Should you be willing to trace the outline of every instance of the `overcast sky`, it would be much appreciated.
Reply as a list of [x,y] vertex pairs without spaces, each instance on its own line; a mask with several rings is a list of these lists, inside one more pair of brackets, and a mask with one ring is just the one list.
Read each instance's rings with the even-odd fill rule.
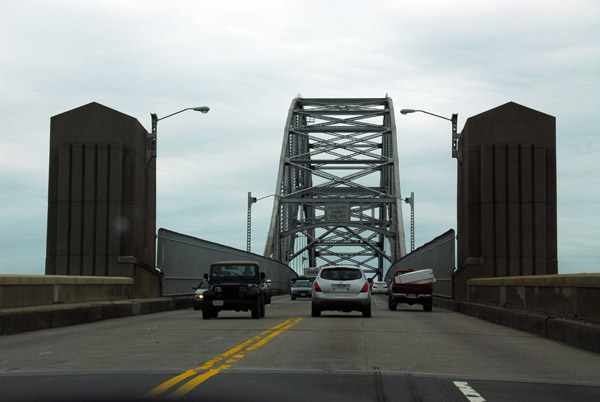
[[[456,160],[451,158],[451,123],[423,114],[400,116],[400,108],[422,109],[445,116],[459,113],[459,132],[467,118],[511,101],[556,117],[557,128],[559,273],[600,272],[600,4],[599,0],[487,1],[249,1],[22,1],[4,2],[0,16],[0,251],[0,273],[45,274],[50,117],[95,101],[138,119],[150,131],[150,112],[161,117],[187,107],[206,105],[212,110],[207,114],[188,112],[158,123],[157,226],[245,250],[247,191],[258,197],[274,194],[285,122],[291,101],[299,94],[305,97],[384,97],[387,93],[394,102],[398,135],[402,197],[415,193],[416,247],[456,226]],[[252,252],[263,254],[273,200],[270,196],[253,206]],[[409,207],[404,207],[406,230],[409,234]]]

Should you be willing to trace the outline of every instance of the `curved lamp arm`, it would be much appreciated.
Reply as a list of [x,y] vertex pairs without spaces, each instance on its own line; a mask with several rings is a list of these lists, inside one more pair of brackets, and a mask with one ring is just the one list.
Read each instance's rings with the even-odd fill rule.
[[451,118],[444,117],[427,111],[422,110],[410,109],[401,109],[400,112],[403,115],[411,113],[419,112],[427,114],[446,120],[450,121],[452,124],[452,157],[457,159],[459,162],[462,161],[462,154],[460,145],[460,141],[462,138],[462,134],[457,132],[457,124],[458,114],[453,114]]
[[148,164],[152,158],[156,158],[157,154],[157,125],[158,121],[162,120],[185,111],[190,110],[198,111],[204,114],[208,113],[210,107],[204,106],[197,107],[186,108],[176,112],[163,117],[159,119],[156,113],[151,113],[151,117],[152,127],[151,132],[147,134],[146,143],[146,163]]

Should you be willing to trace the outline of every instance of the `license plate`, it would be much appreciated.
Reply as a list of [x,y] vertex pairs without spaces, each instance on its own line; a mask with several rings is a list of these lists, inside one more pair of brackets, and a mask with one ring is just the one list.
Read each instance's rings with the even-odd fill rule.
[[342,284],[333,284],[333,290],[338,291],[343,291],[348,289],[348,285]]
[[222,300],[213,300],[213,306],[222,306],[224,305],[224,301]]

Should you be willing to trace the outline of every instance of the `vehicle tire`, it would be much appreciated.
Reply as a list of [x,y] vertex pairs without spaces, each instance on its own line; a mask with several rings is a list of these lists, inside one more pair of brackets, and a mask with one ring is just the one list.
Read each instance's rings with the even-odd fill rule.
[[217,310],[212,310],[211,314],[211,318],[216,318],[214,319],[218,318],[219,311]]
[[423,306],[423,310],[427,312],[431,312],[432,310],[432,304],[424,304]]
[[291,297],[291,300],[296,300],[296,297]]
[[312,317],[320,317],[321,313],[321,309],[319,307],[314,304],[312,304],[312,309],[311,313]]
[[265,315],[265,303],[261,303],[260,308],[260,317],[264,317]]
[[363,308],[362,312],[362,316],[365,318],[370,318],[371,316],[371,303],[368,304],[368,305]]
[[394,311],[396,311],[397,303],[395,303],[393,302],[391,297],[388,297],[388,306],[389,310]]
[[260,317],[260,300],[257,299],[253,304],[251,308],[251,315],[253,319],[259,319]]
[[212,314],[211,309],[210,309],[206,307],[202,310],[202,315],[203,319],[207,320],[211,318],[212,316]]
[[198,306],[194,306],[193,309],[195,310],[199,310],[199,307]]

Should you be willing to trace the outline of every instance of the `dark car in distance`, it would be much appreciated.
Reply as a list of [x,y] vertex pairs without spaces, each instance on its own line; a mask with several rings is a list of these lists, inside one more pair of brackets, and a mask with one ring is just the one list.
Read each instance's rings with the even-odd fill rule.
[[193,306],[194,310],[197,310],[202,309],[204,296],[204,292],[209,289],[209,284],[207,280],[202,280],[196,289],[195,287],[195,292],[193,298]]

